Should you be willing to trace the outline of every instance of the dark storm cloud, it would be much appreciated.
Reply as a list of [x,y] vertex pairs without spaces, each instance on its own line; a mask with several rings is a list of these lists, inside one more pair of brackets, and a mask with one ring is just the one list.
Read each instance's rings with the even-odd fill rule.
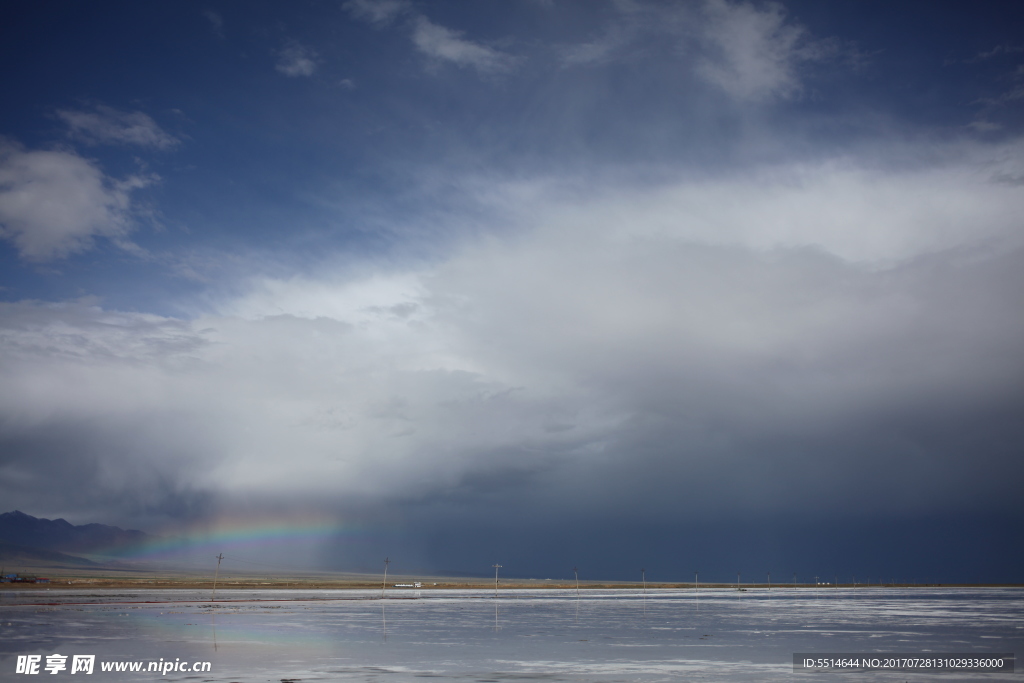
[[[158,529],[169,519],[187,522],[216,512],[210,491],[192,488],[181,468],[204,468],[204,461],[180,450],[187,444],[177,430],[195,427],[193,423],[175,423],[174,417],[162,416],[151,420],[160,424],[107,420],[100,426],[93,420],[59,419],[28,427],[6,423],[0,433],[0,476],[5,504],[14,509],[31,509],[39,516],[51,518],[70,516],[82,519],[134,520],[136,524]],[[166,445],[154,440],[162,432],[175,434]]]

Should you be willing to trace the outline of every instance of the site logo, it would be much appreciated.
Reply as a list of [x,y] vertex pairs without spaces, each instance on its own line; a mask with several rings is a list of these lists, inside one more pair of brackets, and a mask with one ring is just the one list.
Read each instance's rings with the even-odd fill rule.
[[[42,672],[53,674],[66,671],[72,674],[82,673],[87,674],[94,673],[96,655],[71,655],[70,670],[68,666],[69,655],[54,654],[45,656],[45,665],[43,665],[43,655],[18,655],[15,674],[38,674]],[[182,662],[179,657],[172,661],[161,658],[157,661],[140,661],[100,662],[100,670],[104,672],[148,672],[166,674],[170,672],[211,672],[211,662]]]

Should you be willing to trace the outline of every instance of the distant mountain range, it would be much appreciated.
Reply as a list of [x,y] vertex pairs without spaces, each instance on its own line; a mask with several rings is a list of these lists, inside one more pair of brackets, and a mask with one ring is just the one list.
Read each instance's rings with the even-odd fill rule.
[[117,527],[94,523],[75,526],[63,519],[50,520],[37,518],[16,510],[0,514],[0,557],[7,559],[31,559],[78,564],[91,562],[65,553],[116,556],[153,538],[144,532],[136,530],[125,530]]

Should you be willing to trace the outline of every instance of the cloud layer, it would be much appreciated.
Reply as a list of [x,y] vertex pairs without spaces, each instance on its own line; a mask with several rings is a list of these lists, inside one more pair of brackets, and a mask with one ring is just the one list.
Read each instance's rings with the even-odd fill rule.
[[[368,275],[252,279],[245,293],[190,321],[102,310],[95,305],[4,304],[3,313],[4,440],[82,444],[97,492],[161,487],[149,514],[218,489],[229,496],[323,500],[447,504],[489,499],[542,510],[567,505],[609,515],[644,499],[646,512],[671,518],[700,507],[708,515],[740,510],[831,515],[925,514],[940,508],[989,511],[1011,509],[1022,473],[1014,458],[1015,429],[1006,412],[1021,403],[1024,328],[1017,310],[1024,284],[1019,224],[1021,189],[991,180],[985,160],[1001,150],[974,149],[936,167],[878,172],[845,162],[787,166],[700,184],[682,180],[639,192],[608,188],[599,203],[511,182],[480,189],[496,212],[521,204],[529,231],[467,240],[440,263],[424,269],[376,268]],[[1,482],[10,501],[51,473],[48,461],[8,448]],[[1006,440],[967,459],[963,454],[991,437]],[[979,481],[991,467],[1003,472],[999,481]],[[865,494],[873,501],[870,511],[858,510]]]

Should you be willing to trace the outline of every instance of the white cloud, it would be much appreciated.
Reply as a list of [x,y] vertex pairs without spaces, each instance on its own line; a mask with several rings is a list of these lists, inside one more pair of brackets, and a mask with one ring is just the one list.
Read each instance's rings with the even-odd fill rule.
[[40,262],[60,258],[90,248],[95,237],[105,237],[130,247],[125,237],[131,230],[130,191],[151,184],[153,177],[133,176],[119,182],[106,176],[93,162],[68,151],[30,151],[12,142],[0,140],[0,236],[14,243],[23,259]]
[[648,48],[652,40],[667,34],[678,40],[686,40],[696,20],[689,5],[679,4],[652,4],[630,0],[617,0],[611,3],[615,11],[599,36],[589,41],[561,47],[560,51],[562,63],[567,66],[590,65],[601,65],[621,58],[629,51],[642,51]]
[[164,149],[177,145],[179,140],[162,130],[151,117],[140,111],[128,112],[120,111],[106,105],[97,105],[92,111],[72,110],[59,110],[55,113],[69,128],[72,135],[86,142],[93,144],[106,143],[134,145]]
[[411,3],[406,0],[349,0],[341,6],[355,18],[380,26],[386,25],[402,14],[411,11],[412,7]]
[[[654,190],[638,189],[623,178],[573,187],[477,180],[461,184],[506,220],[509,207],[519,207],[520,232],[469,240],[430,268],[380,269],[342,279],[326,270],[289,279],[256,277],[245,292],[190,322],[81,305],[0,304],[0,425],[20,438],[93,424],[110,425],[95,450],[115,470],[137,442],[160,444],[145,462],[187,478],[189,485],[237,494],[339,499],[440,497],[492,472],[587,472],[564,491],[586,505],[611,506],[621,491],[647,485],[649,506],[685,505],[709,496],[720,507],[762,504],[857,508],[858,483],[871,487],[875,461],[886,457],[887,481],[911,491],[919,470],[913,435],[827,459],[837,485],[806,486],[821,470],[816,455],[824,438],[872,438],[871,419],[891,426],[908,409],[911,423],[937,399],[977,406],[1020,391],[1024,330],[1019,308],[1023,197],[1018,187],[990,180],[1016,157],[1014,146],[949,150],[945,161],[925,168],[886,170],[848,160],[779,166],[760,173],[698,182],[681,179]],[[987,469],[936,449],[929,456],[929,489],[946,504],[983,488],[963,484]],[[696,471],[710,484],[682,503],[674,486]],[[992,500],[1016,500],[1005,488],[990,490]],[[889,505],[927,505],[892,495]],[[776,458],[780,439],[794,450]],[[638,484],[633,472],[658,472]],[[205,468],[172,466],[205,460]]]
[[279,72],[291,77],[310,77],[317,69],[316,54],[312,49],[293,41],[286,45],[279,53],[279,58],[275,68]]
[[739,100],[757,101],[791,97],[798,93],[801,87],[798,69],[800,63],[817,55],[802,49],[806,38],[804,28],[787,21],[782,6],[774,4],[759,6],[743,2],[735,3],[724,0],[707,0],[704,7],[705,21],[702,27],[702,36],[709,49],[698,66],[698,74]]
[[865,58],[852,46],[835,39],[815,39],[801,25],[788,19],[782,6],[775,3],[756,4],[729,0],[705,0],[699,3],[614,2],[617,12],[599,37],[591,41],[561,48],[561,62],[567,66],[598,65],[649,51],[663,50],[666,37],[672,44],[670,59],[683,61],[698,77],[740,101],[757,103],[793,97],[801,93],[804,67],[809,63],[832,60],[856,68]]
[[221,14],[211,9],[207,9],[202,12],[204,17],[208,20],[213,30],[217,36],[223,38],[224,34],[223,30],[224,22],[223,18]]
[[989,50],[979,53],[972,58],[963,61],[965,63],[970,64],[982,62],[995,58],[1024,52],[1024,46],[1005,44],[1000,44]]
[[600,227],[610,235],[619,233],[625,241],[643,235],[655,238],[670,238],[701,244],[763,249],[811,247],[850,262],[889,265],[931,253],[978,244],[1019,244],[1023,235],[1014,216],[1024,209],[1024,196],[1014,187],[992,181],[1008,174],[1000,169],[1007,165],[967,164],[905,172],[890,172],[867,169],[845,161],[776,166],[739,178],[711,179],[695,182],[672,183],[638,192],[609,191],[604,197],[584,204],[561,207],[566,224]]
[[980,133],[987,133],[1002,130],[1003,126],[1001,124],[995,123],[985,119],[977,119],[966,125],[968,127]]
[[510,70],[516,64],[516,58],[511,55],[463,38],[463,32],[454,30],[438,25],[416,12],[412,4],[406,0],[350,0],[342,5],[354,18],[382,27],[391,23],[400,16],[407,14],[412,15],[412,41],[418,50],[436,62],[447,62],[462,67],[471,67],[482,73],[496,73]]
[[634,38],[634,32],[623,26],[617,24],[609,29],[605,34],[589,42],[569,46],[562,49],[562,61],[566,66],[603,64],[609,61],[615,56],[616,52]]
[[462,33],[433,23],[421,16],[417,18],[413,35],[413,42],[420,51],[432,59],[449,62],[461,67],[471,67],[482,73],[502,72],[511,69],[516,59],[510,55],[462,38]]

